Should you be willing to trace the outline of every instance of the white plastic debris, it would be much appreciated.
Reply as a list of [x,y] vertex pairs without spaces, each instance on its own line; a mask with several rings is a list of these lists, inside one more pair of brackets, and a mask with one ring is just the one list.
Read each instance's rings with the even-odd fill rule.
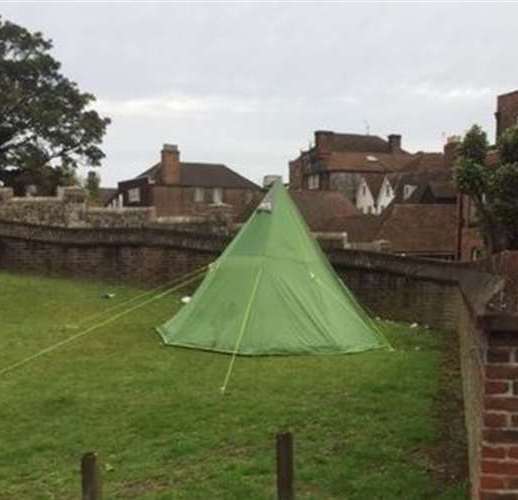
[[111,299],[115,297],[115,293],[104,293],[102,297],[106,299]]
[[191,297],[189,296],[184,296],[183,298],[182,296],[181,302],[184,304],[186,304],[190,303],[191,299]]
[[410,328],[417,328],[419,326],[418,323],[412,323],[410,326]]

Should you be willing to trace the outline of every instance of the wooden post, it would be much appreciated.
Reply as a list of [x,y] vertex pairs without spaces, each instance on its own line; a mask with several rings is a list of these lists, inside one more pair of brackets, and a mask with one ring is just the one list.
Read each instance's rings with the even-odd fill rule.
[[101,477],[96,452],[89,452],[83,455],[81,462],[82,490],[82,500],[101,500],[102,496],[101,481]]
[[276,437],[277,471],[277,482],[278,500],[294,500],[295,497],[293,484],[294,478],[293,455],[293,435],[288,431],[287,433],[278,433]]

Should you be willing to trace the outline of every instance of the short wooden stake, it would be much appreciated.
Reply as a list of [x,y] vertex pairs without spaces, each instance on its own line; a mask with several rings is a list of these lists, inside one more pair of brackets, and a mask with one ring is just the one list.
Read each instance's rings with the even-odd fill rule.
[[291,432],[277,434],[276,439],[277,469],[277,482],[278,500],[294,500],[295,497],[293,484],[294,480],[293,453],[293,437]]
[[94,452],[89,452],[84,454],[81,461],[82,494],[82,500],[101,500],[102,496],[101,481],[101,477],[99,469],[99,465],[97,459],[97,454]]

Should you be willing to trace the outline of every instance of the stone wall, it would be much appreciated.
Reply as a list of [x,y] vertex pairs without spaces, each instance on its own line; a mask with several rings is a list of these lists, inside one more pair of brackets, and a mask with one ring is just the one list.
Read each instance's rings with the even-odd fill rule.
[[86,194],[81,188],[59,188],[57,197],[13,197],[12,188],[0,188],[0,221],[25,223],[36,225],[58,227],[138,227],[156,221],[155,211],[153,207],[115,209],[92,207],[88,207]]

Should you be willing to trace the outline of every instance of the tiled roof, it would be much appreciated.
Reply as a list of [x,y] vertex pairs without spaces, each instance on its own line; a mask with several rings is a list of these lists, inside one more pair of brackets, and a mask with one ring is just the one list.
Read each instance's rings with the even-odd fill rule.
[[384,174],[377,174],[369,173],[367,174],[363,174],[362,176],[366,183],[374,199],[377,199],[380,190],[383,184],[384,178]]
[[377,240],[377,235],[379,231],[382,221],[379,216],[371,215],[357,215],[341,220],[341,231],[346,232],[348,237],[348,241],[352,243],[368,243]]
[[326,170],[333,171],[345,171],[371,173],[382,173],[402,170],[409,160],[410,155],[406,154],[399,154],[377,153],[369,154],[354,152],[332,152],[326,160]]
[[[184,186],[209,187],[237,188],[256,189],[260,189],[259,186],[222,164],[202,163],[184,162],[180,162],[180,181],[179,185]],[[157,163],[136,177],[139,178],[148,177],[156,181],[160,168],[161,164]]]
[[416,171],[416,170],[421,171],[442,169],[446,169],[445,164],[444,154],[435,152],[418,152],[405,164],[403,170]]
[[332,136],[331,150],[336,152],[345,151],[353,152],[390,153],[390,147],[388,141],[385,140],[378,136],[357,134],[335,133]]
[[381,226],[376,239],[389,241],[392,252],[430,255],[439,254],[455,254],[455,246],[457,222],[456,205],[436,204],[395,204],[388,208],[381,218]]
[[435,198],[440,199],[456,199],[457,195],[457,190],[453,182],[454,181],[433,181],[429,183],[429,188]]
[[337,191],[305,190],[294,190],[289,192],[301,214],[312,231],[317,232],[343,232],[343,221],[348,217],[354,216],[359,214],[357,208],[341,193]]

